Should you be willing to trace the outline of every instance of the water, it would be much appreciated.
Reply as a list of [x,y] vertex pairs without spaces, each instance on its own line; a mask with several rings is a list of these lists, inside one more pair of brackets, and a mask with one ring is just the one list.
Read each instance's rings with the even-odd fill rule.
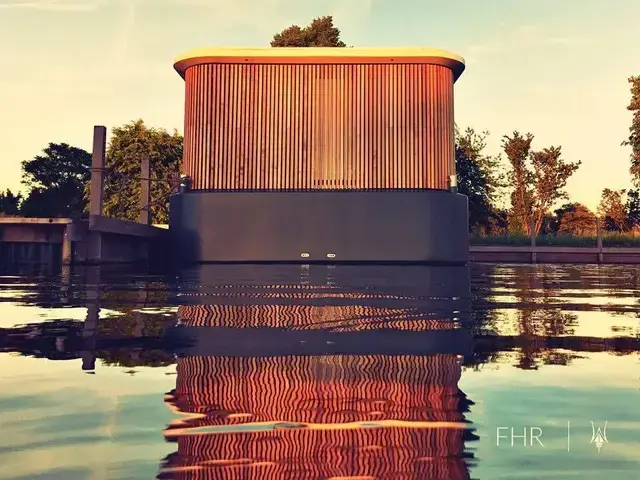
[[623,266],[571,266],[371,267],[317,266],[208,266],[174,275],[147,274],[93,267],[49,277],[47,271],[0,277],[0,478],[5,479],[430,479],[559,479],[640,478],[640,269]]

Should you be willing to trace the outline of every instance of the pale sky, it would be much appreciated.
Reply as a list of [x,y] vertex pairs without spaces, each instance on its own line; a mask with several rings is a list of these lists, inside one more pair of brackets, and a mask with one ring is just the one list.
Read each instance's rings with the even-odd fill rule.
[[392,0],[0,0],[0,161],[2,165],[0,188],[20,189],[20,162],[39,153],[50,142],[64,142],[90,150],[93,125],[118,126],[140,117],[150,126],[183,130],[184,82],[172,68],[173,58],[184,51],[203,46],[268,46],[272,35],[292,24],[307,25],[313,17],[332,15],[348,46],[430,46],[450,50],[465,57],[468,68],[456,85],[456,122],[461,126],[491,131],[488,153],[499,153],[501,137],[515,129],[535,134],[534,149],[560,144],[567,160],[582,160],[583,164],[568,185],[571,198],[595,209],[603,188],[629,188],[629,148],[619,146],[627,136],[632,114],[626,108],[630,101],[629,76],[640,74],[637,21],[640,16],[639,0]]

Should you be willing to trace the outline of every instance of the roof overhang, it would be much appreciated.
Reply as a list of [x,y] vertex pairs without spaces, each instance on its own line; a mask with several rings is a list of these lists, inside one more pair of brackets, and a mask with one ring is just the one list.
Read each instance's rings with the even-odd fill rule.
[[439,65],[452,69],[456,81],[465,69],[465,61],[461,56],[441,49],[422,47],[387,48],[313,47],[274,47],[262,48],[206,47],[189,51],[177,57],[174,62],[174,69],[184,78],[186,70],[191,66],[206,64],[389,64],[393,63],[404,64],[426,64]]

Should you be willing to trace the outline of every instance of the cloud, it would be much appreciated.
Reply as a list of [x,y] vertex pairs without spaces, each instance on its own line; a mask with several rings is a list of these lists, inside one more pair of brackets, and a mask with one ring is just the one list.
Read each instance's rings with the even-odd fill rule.
[[79,0],[71,1],[49,0],[39,0],[35,1],[11,1],[11,3],[0,3],[0,9],[25,9],[49,11],[93,11],[105,5],[107,2],[100,0]]

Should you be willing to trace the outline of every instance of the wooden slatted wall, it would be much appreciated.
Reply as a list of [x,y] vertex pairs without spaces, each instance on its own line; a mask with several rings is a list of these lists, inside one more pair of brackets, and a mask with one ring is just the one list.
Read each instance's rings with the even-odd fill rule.
[[192,65],[186,72],[185,142],[183,171],[192,178],[192,188],[218,190],[415,189],[447,189],[449,176],[454,173],[453,72],[444,66],[423,64],[217,64]]

